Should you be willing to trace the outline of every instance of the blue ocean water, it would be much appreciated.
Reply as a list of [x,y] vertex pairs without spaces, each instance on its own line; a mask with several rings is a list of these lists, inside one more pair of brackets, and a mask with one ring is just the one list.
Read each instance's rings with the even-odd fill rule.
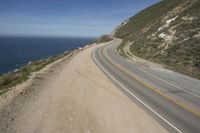
[[95,38],[63,38],[33,37],[0,37],[0,74],[10,71],[11,71],[22,66],[30,61],[33,61],[46,58],[50,56],[59,54],[65,52],[65,51],[74,49],[80,47],[82,47],[91,42]]

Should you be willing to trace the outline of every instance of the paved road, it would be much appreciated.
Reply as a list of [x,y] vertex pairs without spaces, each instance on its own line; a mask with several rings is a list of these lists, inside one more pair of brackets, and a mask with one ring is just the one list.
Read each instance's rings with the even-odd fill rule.
[[92,54],[93,58],[96,63],[113,82],[135,102],[141,107],[147,111],[153,118],[160,122],[160,124],[171,132],[184,132],[196,133],[200,132],[200,81],[178,73],[172,71],[157,67],[153,67],[129,61],[125,58],[119,55],[116,51],[116,47],[120,44],[121,40],[117,39],[108,44],[98,48]]

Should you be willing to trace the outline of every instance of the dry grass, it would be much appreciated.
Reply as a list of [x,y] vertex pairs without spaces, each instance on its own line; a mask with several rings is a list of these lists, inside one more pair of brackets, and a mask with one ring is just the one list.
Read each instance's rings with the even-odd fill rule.
[[69,54],[69,52],[55,56],[50,57],[50,58],[37,61],[27,64],[22,67],[17,71],[9,72],[4,74],[0,76],[0,95],[10,90],[10,89],[18,84],[23,82],[27,80],[33,71],[34,72],[40,70],[51,63]]

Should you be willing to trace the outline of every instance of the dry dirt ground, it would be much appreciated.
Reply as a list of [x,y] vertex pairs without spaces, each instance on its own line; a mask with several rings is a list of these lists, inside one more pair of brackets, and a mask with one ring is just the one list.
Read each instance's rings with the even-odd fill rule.
[[91,51],[97,46],[93,46],[84,50],[80,50],[73,53],[72,57],[66,57],[48,66],[42,70],[36,73],[26,82],[21,85],[18,85],[15,89],[0,97],[0,133],[6,133],[148,133],[163,133],[167,131],[159,125],[159,123],[152,118],[114,85],[94,63],[91,56]]

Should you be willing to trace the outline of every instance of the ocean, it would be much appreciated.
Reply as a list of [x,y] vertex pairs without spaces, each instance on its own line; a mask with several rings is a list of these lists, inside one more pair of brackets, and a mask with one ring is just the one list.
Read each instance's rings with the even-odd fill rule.
[[6,73],[6,72],[15,70],[15,69],[19,68],[30,61],[33,61],[47,58],[54,55],[57,55],[66,51],[68,51],[76,48],[85,46],[86,45],[94,40],[94,38],[60,38],[52,37],[54,38],[46,37],[0,37],[0,74]]

